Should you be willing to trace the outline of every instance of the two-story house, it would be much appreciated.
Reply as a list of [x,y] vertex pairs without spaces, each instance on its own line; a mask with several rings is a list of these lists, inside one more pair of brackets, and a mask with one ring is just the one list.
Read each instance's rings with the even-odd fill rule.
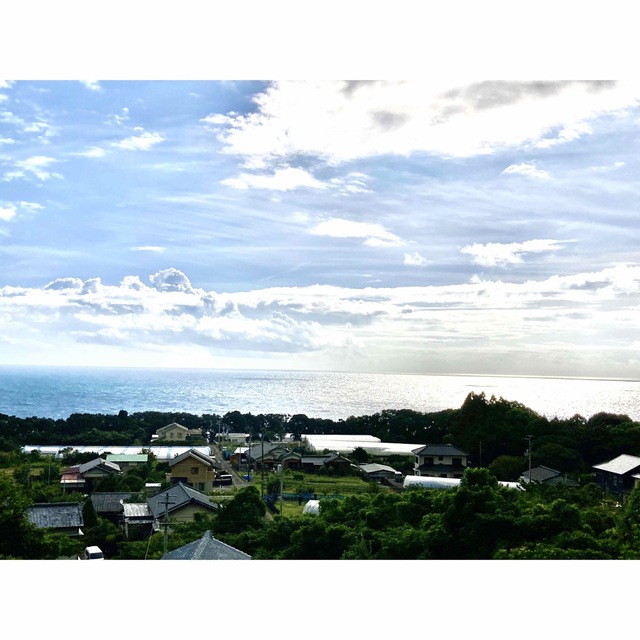
[[414,474],[417,476],[423,476],[447,478],[462,478],[464,471],[468,464],[468,454],[460,449],[450,444],[430,444],[412,451],[415,457],[414,468]]
[[216,463],[214,459],[195,449],[191,449],[175,457],[169,461],[170,475],[170,482],[175,483],[181,482],[200,491],[207,492],[212,491],[216,477],[223,470]]
[[202,436],[202,430],[198,429],[189,429],[184,426],[174,422],[156,430],[154,440],[172,441],[184,442],[191,436]]

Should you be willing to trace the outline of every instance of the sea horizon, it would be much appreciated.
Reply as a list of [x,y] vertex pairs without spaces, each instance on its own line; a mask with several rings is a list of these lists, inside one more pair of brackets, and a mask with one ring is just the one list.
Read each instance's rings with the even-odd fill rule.
[[12,368],[33,369],[124,370],[136,370],[163,371],[174,370],[200,372],[218,372],[222,373],[243,372],[249,373],[256,372],[308,373],[358,375],[420,376],[437,377],[521,378],[528,379],[574,380],[615,381],[626,382],[640,382],[640,377],[618,376],[593,376],[530,374],[473,372],[424,372],[402,371],[372,371],[337,369],[313,369],[291,368],[257,367],[248,368],[176,366],[172,365],[163,366],[133,365],[108,365],[36,364],[0,364],[0,370]]
[[223,415],[232,411],[257,414],[304,414],[314,418],[345,419],[351,416],[371,415],[381,411],[407,409],[427,413],[460,408],[469,393],[475,392],[519,403],[548,418],[568,418],[578,414],[586,418],[601,412],[627,415],[633,420],[640,421],[640,381],[635,379],[590,378],[489,374],[457,374],[352,372],[281,369],[230,369],[155,367],[24,365],[0,365],[0,413],[22,417],[65,419],[73,413],[116,414],[122,409],[130,413],[153,411],[170,413],[211,414]]

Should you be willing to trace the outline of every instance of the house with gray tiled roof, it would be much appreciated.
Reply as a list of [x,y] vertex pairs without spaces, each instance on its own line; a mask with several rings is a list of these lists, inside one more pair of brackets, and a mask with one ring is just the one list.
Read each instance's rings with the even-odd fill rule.
[[270,443],[258,443],[245,452],[245,456],[253,469],[257,469],[276,470],[279,464],[283,465],[285,469],[299,469],[301,456],[283,445]]
[[445,478],[462,478],[464,471],[468,465],[468,454],[462,450],[450,444],[429,444],[412,451],[415,457],[414,468],[414,474],[417,476],[440,477]]
[[306,455],[301,457],[300,461],[302,470],[312,473],[325,469],[333,473],[343,475],[349,474],[353,468],[358,468],[349,459],[336,452],[333,452],[322,455]]
[[71,536],[83,535],[82,528],[84,524],[81,504],[74,502],[64,502],[62,503],[34,503],[27,511],[27,516],[30,522],[39,528],[47,529],[57,533],[64,533]]
[[579,482],[568,477],[561,472],[543,465],[539,465],[539,466],[532,468],[530,474],[528,470],[522,473],[519,481],[525,484],[531,482],[550,485],[579,486]]
[[212,536],[211,531],[207,531],[200,539],[171,551],[162,556],[161,560],[250,560],[251,556],[218,540]]
[[110,520],[115,524],[121,524],[124,511],[123,502],[131,498],[132,492],[93,492],[90,497],[95,511],[100,516]]
[[178,483],[163,491],[148,498],[147,503],[154,519],[158,522],[163,522],[166,513],[170,521],[185,522],[193,520],[194,514],[198,512],[215,513],[218,509],[218,504],[211,501],[210,496],[194,489],[182,483]]
[[595,471],[596,481],[603,491],[607,491],[615,494],[622,495],[629,494],[635,485],[640,479],[640,457],[627,454],[622,454],[615,458],[592,467]]

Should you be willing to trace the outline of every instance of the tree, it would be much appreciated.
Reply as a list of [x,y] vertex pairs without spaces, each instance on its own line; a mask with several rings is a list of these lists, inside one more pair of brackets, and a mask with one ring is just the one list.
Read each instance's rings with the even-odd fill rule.
[[365,449],[361,447],[356,447],[352,453],[351,457],[355,462],[360,463],[366,463],[369,459],[369,455]]
[[511,500],[514,495],[513,489],[502,488],[488,469],[482,468],[469,468],[465,471],[459,487],[453,491],[450,505],[443,514],[443,523],[453,539],[456,543],[454,551],[456,559],[490,559],[503,541],[508,544],[516,536],[514,515],[517,513]]
[[496,457],[490,464],[488,468],[495,476],[498,480],[505,481],[517,481],[521,474],[525,471],[526,463],[523,457],[505,455]]
[[221,505],[216,519],[215,528],[215,532],[226,533],[236,533],[241,531],[246,528],[257,527],[264,524],[264,518],[266,511],[266,507],[260,497],[260,494],[257,488],[253,486],[249,486],[240,490],[227,504]]
[[36,528],[28,519],[27,512],[31,502],[23,488],[19,487],[6,475],[0,473],[0,558],[14,558],[37,559],[46,557],[47,548],[44,530]]

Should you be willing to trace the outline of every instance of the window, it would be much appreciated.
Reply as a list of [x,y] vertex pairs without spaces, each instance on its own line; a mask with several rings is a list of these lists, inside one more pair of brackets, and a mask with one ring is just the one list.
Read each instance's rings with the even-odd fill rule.
[[199,467],[191,467],[191,474],[194,475],[198,475],[199,471]]

